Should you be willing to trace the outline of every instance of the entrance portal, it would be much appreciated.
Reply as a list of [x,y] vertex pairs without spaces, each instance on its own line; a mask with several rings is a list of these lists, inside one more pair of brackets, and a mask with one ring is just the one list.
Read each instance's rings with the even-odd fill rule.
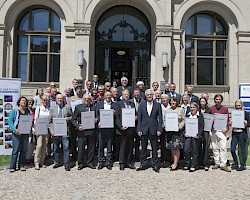
[[130,6],[116,6],[104,12],[97,22],[95,42],[95,68],[94,73],[99,75],[100,82],[103,83],[106,81],[116,81],[120,82],[121,77],[126,76],[128,79],[130,85],[134,86],[138,80],[142,80],[147,87],[150,83],[150,42],[151,34],[149,22],[143,13],[137,9]]

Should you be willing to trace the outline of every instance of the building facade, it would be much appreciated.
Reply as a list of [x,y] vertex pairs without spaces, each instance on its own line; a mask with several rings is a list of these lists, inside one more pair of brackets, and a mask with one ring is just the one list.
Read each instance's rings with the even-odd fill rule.
[[47,87],[49,81],[57,81],[61,90],[72,83],[73,78],[85,80],[91,79],[94,74],[98,74],[101,81],[107,80],[111,81],[117,80],[126,75],[133,86],[139,80],[143,80],[148,87],[155,81],[160,82],[175,82],[179,92],[183,93],[186,85],[193,85],[195,93],[209,92],[211,97],[216,93],[222,93],[225,98],[224,104],[233,105],[238,95],[238,83],[250,83],[250,76],[248,70],[248,66],[250,62],[250,14],[248,10],[250,6],[250,1],[238,0],[46,0],[0,0],[0,77],[17,77],[22,79],[22,94],[30,96],[34,94],[37,87]]

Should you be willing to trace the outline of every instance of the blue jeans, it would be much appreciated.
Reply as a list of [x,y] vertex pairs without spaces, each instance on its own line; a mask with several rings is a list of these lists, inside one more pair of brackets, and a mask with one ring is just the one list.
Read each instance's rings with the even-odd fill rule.
[[238,167],[238,161],[236,153],[236,147],[238,142],[241,150],[241,167],[245,167],[246,164],[247,154],[246,148],[247,134],[246,132],[242,132],[238,133],[236,132],[232,132],[231,148],[231,152],[234,162],[235,167]]
[[22,135],[18,135],[13,133],[12,136],[12,141],[13,147],[11,160],[10,167],[12,169],[16,169],[16,164],[18,156],[19,154],[18,168],[23,167],[25,166],[26,158],[26,153],[28,141],[29,136],[28,134]]
[[60,165],[61,164],[60,157],[60,144],[62,144],[63,148],[63,152],[64,166],[68,166],[70,164],[69,159],[69,137],[61,136],[55,136],[57,137],[53,137],[53,141],[54,155],[54,159],[56,163]]

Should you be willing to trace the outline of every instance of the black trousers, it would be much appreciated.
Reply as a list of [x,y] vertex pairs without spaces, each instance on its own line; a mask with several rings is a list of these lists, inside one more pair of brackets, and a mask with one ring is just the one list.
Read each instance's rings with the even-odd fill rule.
[[166,161],[171,162],[171,151],[168,149],[166,149],[165,144],[165,140],[166,134],[165,129],[160,136],[160,143],[161,157],[161,161]]
[[159,163],[158,162],[157,143],[157,135],[152,135],[149,133],[145,134],[147,135],[142,135],[141,138],[142,142],[141,157],[140,162],[142,167],[145,167],[147,163],[147,151],[148,139],[149,139],[151,143],[152,153],[152,157],[151,161],[152,167],[158,167]]
[[104,148],[107,147],[106,163],[107,165],[111,165],[112,163],[112,147],[114,135],[114,130],[112,131],[106,131],[105,129],[101,129],[99,133],[99,139],[98,156],[98,160],[99,164],[103,164],[105,161],[104,152]]
[[[96,139],[96,135],[94,134],[85,136],[84,133],[78,133],[78,165],[82,164],[93,165],[94,159],[95,147]],[[85,151],[85,147],[87,144],[87,161],[86,161],[84,153]]]
[[72,124],[70,124],[70,131],[69,144],[70,152],[72,155],[72,157],[75,161],[77,157],[77,140],[76,142],[77,136],[77,132],[75,128],[74,128]]
[[133,158],[133,138],[134,140],[133,134],[127,133],[129,134],[119,135],[118,135],[120,139],[120,143],[119,156],[119,164],[124,164],[131,163]]
[[185,137],[184,150],[185,162],[185,166],[195,168],[198,166],[199,152],[199,148],[201,141],[201,139],[199,138],[187,137],[186,139]]

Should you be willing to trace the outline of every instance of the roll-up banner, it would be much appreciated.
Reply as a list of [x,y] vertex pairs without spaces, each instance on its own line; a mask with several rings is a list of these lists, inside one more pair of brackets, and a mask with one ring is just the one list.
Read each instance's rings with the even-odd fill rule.
[[12,150],[12,134],[8,124],[8,118],[10,113],[13,109],[17,108],[17,101],[21,94],[21,80],[19,79],[5,78],[0,78],[0,168],[3,169],[9,167],[10,163],[11,156]]

